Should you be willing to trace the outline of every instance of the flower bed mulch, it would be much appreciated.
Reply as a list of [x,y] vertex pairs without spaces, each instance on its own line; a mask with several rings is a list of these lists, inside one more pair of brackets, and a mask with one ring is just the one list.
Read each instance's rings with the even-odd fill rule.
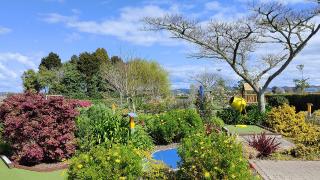
[[56,163],[44,163],[33,166],[26,166],[15,163],[14,162],[14,167],[19,169],[23,169],[32,171],[41,172],[50,172],[64,169],[68,168],[69,165],[68,162],[60,162]]

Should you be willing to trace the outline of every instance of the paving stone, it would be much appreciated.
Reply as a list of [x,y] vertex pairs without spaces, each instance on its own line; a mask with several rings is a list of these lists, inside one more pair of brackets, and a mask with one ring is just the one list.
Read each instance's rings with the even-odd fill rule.
[[262,160],[250,160],[250,162],[261,176],[266,180],[320,180],[320,161],[284,161]]

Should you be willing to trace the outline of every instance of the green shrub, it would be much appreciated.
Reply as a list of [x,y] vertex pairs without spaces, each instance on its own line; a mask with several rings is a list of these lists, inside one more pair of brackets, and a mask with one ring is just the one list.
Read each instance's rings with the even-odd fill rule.
[[72,160],[68,170],[68,179],[86,179],[90,180],[99,179],[135,179],[142,176],[143,172],[143,157],[139,151],[130,146],[121,145],[113,144],[112,148],[107,148],[99,146],[93,148],[88,152],[79,154],[75,157]]
[[251,175],[248,164],[247,160],[243,157],[242,148],[241,144],[235,142],[235,137],[230,137],[226,135],[222,134],[212,133],[208,136],[203,133],[197,133],[189,136],[183,139],[178,151],[181,158],[178,174],[180,179],[250,179]]
[[215,117],[211,118],[211,121],[209,123],[215,126],[220,128],[224,126],[224,122],[221,118],[214,116]]
[[151,150],[153,146],[153,144],[150,136],[144,132],[144,129],[138,126],[134,134],[130,138],[129,127],[129,122],[128,118],[122,117],[121,113],[112,113],[114,112],[103,104],[98,104],[90,107],[91,108],[82,109],[79,116],[76,118],[77,128],[76,135],[78,139],[78,144],[81,151],[88,151],[93,147],[100,144],[107,143],[120,143],[125,144],[131,141],[132,144],[139,148]]
[[229,108],[225,108],[221,111],[218,111],[217,113],[217,117],[221,118],[226,124],[240,124],[242,120],[241,120],[242,118],[241,113],[235,110],[230,107]]
[[274,96],[270,96],[268,99],[268,105],[270,105],[272,107],[276,107],[280,106],[284,104],[289,104],[289,102],[287,98],[281,95],[276,95]]
[[266,98],[267,100],[272,97],[275,96],[282,96],[288,99],[290,105],[295,107],[297,112],[302,111],[307,111],[307,103],[312,103],[313,105],[312,109],[315,110],[320,109],[320,94],[290,94],[286,95],[267,95]]
[[267,105],[266,110],[266,112],[265,113],[261,113],[258,106],[253,104],[246,107],[246,114],[242,114],[239,112],[231,108],[226,108],[221,111],[219,111],[217,112],[217,116],[220,118],[227,124],[233,125],[240,124],[254,125],[259,124],[265,124],[267,113],[270,109]]
[[261,125],[265,124],[267,118],[267,114],[270,110],[270,107],[268,106],[266,106],[266,112],[262,113],[261,113],[259,108],[258,106],[253,104],[254,105],[250,105],[246,107],[247,114],[245,114],[242,118],[243,125],[244,124],[253,125]]
[[139,149],[146,150],[152,150],[154,146],[153,140],[152,139],[146,131],[139,125],[138,124],[135,128],[135,131],[131,136],[129,140],[130,143],[135,147]]
[[292,150],[292,155],[297,157],[308,156],[312,154],[320,154],[320,128],[312,124],[305,121],[305,114],[302,112],[296,113],[295,108],[286,104],[278,107],[273,107],[268,116],[267,125],[277,132],[285,136],[293,138],[294,142],[301,144]]
[[185,135],[190,133],[194,131],[203,130],[203,125],[202,121],[200,117],[196,111],[192,109],[186,110],[174,110],[164,113],[157,115],[151,115],[153,116],[148,115],[143,117],[140,117],[140,121],[144,121],[146,126],[147,131],[154,140],[156,144],[166,144],[174,142],[179,142]]

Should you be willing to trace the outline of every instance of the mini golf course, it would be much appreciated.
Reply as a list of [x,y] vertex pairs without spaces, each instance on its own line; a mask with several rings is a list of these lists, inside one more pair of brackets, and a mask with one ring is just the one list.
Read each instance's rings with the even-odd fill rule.
[[261,134],[259,133],[265,132],[267,134],[275,134],[271,132],[258,126],[252,125],[227,125],[223,127],[229,134],[246,135]]
[[60,170],[52,172],[37,172],[20,169],[16,169],[16,168],[9,169],[1,159],[0,160],[0,179],[3,180],[61,180],[66,179],[67,175],[67,174],[66,170]]

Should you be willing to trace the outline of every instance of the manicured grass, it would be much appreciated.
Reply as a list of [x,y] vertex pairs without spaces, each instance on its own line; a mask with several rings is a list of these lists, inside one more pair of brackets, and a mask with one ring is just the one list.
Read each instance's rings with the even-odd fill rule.
[[236,127],[236,125],[225,125],[227,126],[223,126],[227,129],[228,129],[229,133],[234,134],[242,135],[245,134],[258,134],[263,132],[270,133],[270,132],[258,126],[252,125],[247,125],[247,127]]
[[3,180],[61,180],[66,179],[67,175],[66,170],[60,170],[52,172],[37,172],[19,169],[14,168],[10,170],[0,158],[0,179]]

